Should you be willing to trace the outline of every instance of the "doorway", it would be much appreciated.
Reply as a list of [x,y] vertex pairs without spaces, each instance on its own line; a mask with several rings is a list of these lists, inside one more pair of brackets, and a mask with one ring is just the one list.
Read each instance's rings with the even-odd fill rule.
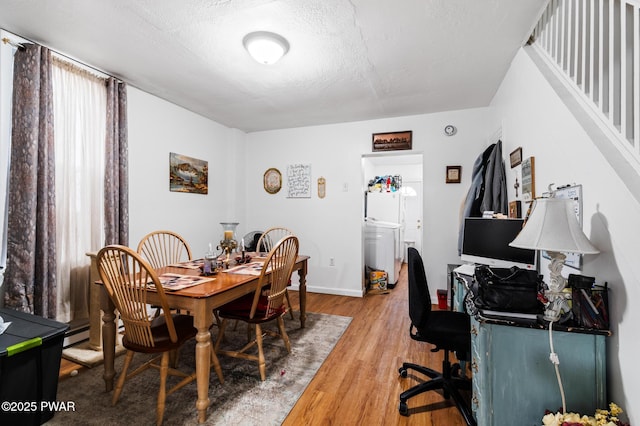
[[[381,269],[373,265],[366,265],[373,262],[367,252],[370,248],[369,241],[365,241],[368,235],[367,227],[371,222],[370,218],[376,216],[371,214],[371,210],[367,211],[367,200],[372,194],[368,192],[369,182],[377,176],[401,176],[401,187],[389,196],[400,197],[400,214],[394,212],[389,215],[382,215],[385,221],[391,221],[388,217],[395,217],[392,221],[401,224],[394,250],[395,263],[406,262],[407,254],[407,247],[413,246],[422,254],[423,234],[423,153],[404,154],[394,153],[383,153],[379,154],[366,154],[362,156],[363,185],[364,191],[362,195],[363,219],[362,245],[363,249],[363,266],[361,270],[365,271],[365,266]],[[396,203],[388,203],[396,210]],[[388,282],[395,284],[391,275]]]

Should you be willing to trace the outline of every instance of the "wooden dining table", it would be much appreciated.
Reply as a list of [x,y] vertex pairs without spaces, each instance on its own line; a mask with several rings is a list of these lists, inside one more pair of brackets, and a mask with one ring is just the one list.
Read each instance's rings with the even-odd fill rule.
[[[166,298],[171,309],[179,309],[190,313],[194,319],[194,326],[197,330],[195,352],[197,392],[198,396],[196,406],[199,423],[205,423],[210,402],[209,395],[209,385],[212,347],[210,329],[214,321],[214,309],[256,290],[260,276],[254,275],[238,274],[221,271],[197,285],[174,291],[165,291]],[[104,379],[107,392],[112,391],[115,374],[114,365],[116,341],[115,307],[103,286],[100,301],[102,312],[102,346],[104,358]],[[306,285],[307,263],[309,256],[299,255],[293,268],[299,275],[300,326],[304,329],[306,318]],[[187,275],[199,275],[201,270],[170,266],[157,271],[159,274],[168,273]],[[148,302],[152,304],[160,302],[155,291],[148,291]]]

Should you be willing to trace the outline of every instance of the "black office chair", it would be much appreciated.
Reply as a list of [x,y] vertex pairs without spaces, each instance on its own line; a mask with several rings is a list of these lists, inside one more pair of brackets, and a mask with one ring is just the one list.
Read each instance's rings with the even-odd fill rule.
[[407,377],[407,370],[411,369],[428,376],[431,380],[421,383],[405,391],[400,394],[399,413],[405,416],[409,415],[407,400],[414,396],[428,391],[442,389],[444,398],[448,400],[452,398],[456,406],[462,415],[467,425],[477,425],[473,417],[470,405],[459,391],[471,389],[471,380],[460,375],[461,369],[458,363],[452,365],[449,359],[449,352],[454,350],[459,360],[470,360],[471,337],[470,332],[470,320],[467,314],[461,312],[447,311],[432,311],[429,291],[423,261],[416,248],[410,247],[408,253],[409,314],[411,319],[410,333],[411,339],[427,342],[434,345],[433,352],[444,350],[444,356],[441,373],[426,367],[405,362],[399,370],[399,374],[403,377]]

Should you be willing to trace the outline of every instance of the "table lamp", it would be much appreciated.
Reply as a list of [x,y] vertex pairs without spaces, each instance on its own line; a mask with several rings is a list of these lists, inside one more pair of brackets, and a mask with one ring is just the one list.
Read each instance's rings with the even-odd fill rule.
[[547,251],[551,259],[549,266],[550,274],[550,281],[544,294],[548,302],[543,318],[548,321],[558,321],[563,310],[567,313],[570,309],[566,299],[571,296],[563,292],[568,280],[560,274],[567,256],[563,253],[596,254],[600,251],[593,246],[584,234],[578,221],[571,200],[558,198],[541,198],[534,200],[531,214],[518,236],[508,245],[519,248],[541,250]]

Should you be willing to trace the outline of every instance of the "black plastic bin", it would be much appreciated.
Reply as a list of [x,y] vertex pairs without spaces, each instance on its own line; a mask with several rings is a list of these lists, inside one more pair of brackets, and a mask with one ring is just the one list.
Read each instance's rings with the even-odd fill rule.
[[40,425],[51,419],[55,412],[47,402],[55,402],[57,397],[57,389],[63,341],[68,325],[55,321],[5,308],[0,308],[0,315],[5,322],[12,323],[0,337],[0,405],[0,425]]

